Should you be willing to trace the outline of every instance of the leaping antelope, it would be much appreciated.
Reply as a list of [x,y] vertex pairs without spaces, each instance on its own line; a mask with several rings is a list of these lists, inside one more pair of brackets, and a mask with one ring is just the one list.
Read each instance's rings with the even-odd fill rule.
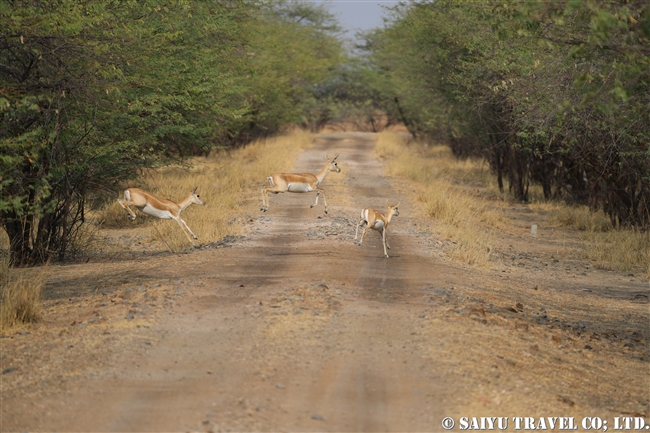
[[117,200],[120,205],[127,211],[127,218],[132,221],[136,219],[136,214],[129,206],[133,205],[145,214],[162,219],[173,219],[177,222],[192,245],[196,246],[183,227],[184,226],[194,239],[199,239],[180,216],[181,212],[191,204],[197,204],[204,206],[206,203],[202,201],[196,192],[197,188],[194,188],[190,195],[180,202],[176,203],[168,199],[160,197],[138,188],[129,188],[124,191],[124,200]]
[[393,216],[399,216],[399,209],[398,211],[399,202],[394,206],[390,206],[386,200],[386,204],[388,207],[388,211],[386,215],[382,214],[374,209],[366,208],[361,211],[360,218],[356,228],[355,239],[356,241],[358,234],[359,226],[366,223],[367,225],[362,234],[359,244],[360,246],[362,244],[363,238],[366,233],[369,229],[372,229],[380,232],[382,236],[385,257],[389,258],[386,248],[390,249],[387,236],[387,228]]
[[285,192],[302,193],[306,193],[316,191],[316,200],[314,204],[309,207],[312,208],[318,204],[319,196],[322,192],[326,215],[328,212],[325,191],[318,186],[322,183],[329,171],[339,172],[341,171],[336,162],[338,154],[331,160],[326,156],[327,162],[320,172],[316,175],[309,173],[277,173],[270,176],[267,179],[270,185],[262,187],[262,193],[263,203],[260,210],[265,212],[269,209],[268,191],[277,194]]

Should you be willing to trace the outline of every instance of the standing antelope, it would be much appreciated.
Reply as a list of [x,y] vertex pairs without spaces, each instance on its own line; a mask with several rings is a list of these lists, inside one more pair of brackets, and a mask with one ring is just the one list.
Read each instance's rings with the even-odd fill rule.
[[129,188],[124,191],[124,200],[117,200],[120,205],[127,211],[127,218],[133,221],[137,216],[129,206],[133,205],[145,214],[162,219],[173,219],[177,222],[192,245],[196,246],[183,227],[184,226],[194,239],[199,239],[180,216],[181,212],[191,204],[197,204],[204,206],[206,203],[202,201],[196,192],[197,188],[194,188],[190,195],[180,202],[176,203],[168,199],[160,197],[138,188]]
[[318,186],[322,183],[329,171],[339,172],[341,171],[336,162],[338,154],[331,160],[326,156],[327,162],[320,172],[316,175],[309,173],[277,173],[270,176],[267,179],[270,185],[262,187],[262,193],[263,203],[260,210],[265,212],[269,209],[268,191],[276,194],[285,192],[304,193],[316,191],[316,200],[314,204],[309,207],[312,208],[318,204],[319,196],[322,192],[326,215],[328,212],[325,191]]
[[393,216],[399,216],[399,211],[398,209],[399,203],[394,206],[390,206],[386,200],[386,204],[388,207],[388,211],[386,215],[384,215],[375,210],[370,208],[366,208],[361,211],[360,218],[356,228],[355,239],[356,241],[358,234],[359,226],[363,224],[367,225],[362,234],[359,244],[361,246],[365,233],[370,229],[372,229],[380,232],[382,236],[385,257],[390,258],[386,250],[391,248],[388,243],[387,232],[387,228]]

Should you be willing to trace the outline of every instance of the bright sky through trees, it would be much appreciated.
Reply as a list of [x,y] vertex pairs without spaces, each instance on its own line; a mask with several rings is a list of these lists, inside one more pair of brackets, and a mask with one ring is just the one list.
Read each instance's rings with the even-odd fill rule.
[[364,31],[383,26],[383,22],[382,18],[386,12],[384,6],[394,6],[399,2],[392,0],[386,0],[382,1],[372,0],[317,0],[318,3],[322,3],[327,5],[332,13],[336,15],[348,38],[353,38],[357,31]]

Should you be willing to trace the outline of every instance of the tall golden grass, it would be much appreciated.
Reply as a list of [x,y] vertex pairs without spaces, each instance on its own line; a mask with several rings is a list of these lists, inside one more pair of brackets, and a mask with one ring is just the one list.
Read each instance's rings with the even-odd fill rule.
[[8,254],[0,254],[0,333],[20,324],[36,322],[40,317],[40,313],[41,303],[40,299],[42,289],[45,283],[45,278],[46,266],[36,269],[9,269],[9,261]]
[[595,266],[603,269],[623,271],[631,271],[636,268],[640,268],[645,273],[645,277],[650,279],[650,232],[644,232],[626,229],[614,229],[604,232],[590,231],[586,232],[584,236],[586,243],[584,248],[586,257],[593,261]]
[[532,203],[531,208],[547,211],[550,217],[550,221],[561,226],[577,229],[581,232],[583,241],[582,249],[585,257],[593,261],[595,267],[603,269],[619,271],[630,271],[641,268],[646,278],[650,279],[650,232],[613,226],[609,217],[602,211],[593,211],[589,207],[581,205],[569,205],[555,201]]
[[[489,251],[496,241],[490,230],[500,228],[505,221],[503,214],[494,209],[478,196],[472,194],[468,185],[487,186],[488,196],[509,202],[508,193],[499,193],[495,178],[483,162],[471,159],[456,160],[447,146],[432,146],[425,143],[410,142],[403,136],[384,132],[378,136],[376,151],[381,158],[385,159],[390,173],[419,182],[419,197],[426,215],[442,221],[441,233],[453,241],[456,248],[452,253],[459,259],[484,267],[489,261]],[[582,248],[584,257],[593,261],[596,267],[613,270],[628,271],[638,268],[650,279],[650,232],[613,227],[609,219],[602,211],[594,212],[585,206],[573,206],[555,201],[545,201],[539,187],[531,186],[533,201],[530,208],[547,212],[552,223],[581,230],[583,241]]]
[[586,206],[574,206],[556,201],[546,200],[540,198],[532,201],[531,208],[548,212],[551,222],[561,226],[570,227],[583,231],[592,232],[605,232],[613,229],[610,219],[601,211],[594,212]]
[[622,271],[629,271],[640,267],[650,280],[650,232],[624,228],[614,227],[605,213],[601,211],[594,212],[586,206],[572,206],[561,204],[551,203],[549,207],[552,220],[560,225],[577,229],[581,231],[585,242],[583,248],[585,256],[594,262],[595,267],[604,269]]
[[[214,151],[210,156],[197,158],[190,161],[192,168],[174,167],[146,172],[138,184],[128,185],[140,187],[155,194],[179,202],[198,186],[197,192],[206,205],[202,206],[192,205],[183,211],[182,217],[199,239],[198,243],[203,244],[215,242],[227,236],[239,233],[240,227],[235,221],[242,203],[247,199],[259,198],[261,205],[261,191],[258,198],[250,196],[251,191],[260,191],[267,177],[274,172],[290,169],[297,154],[312,143],[312,135],[308,132],[296,130],[286,135],[256,141],[238,149]],[[171,249],[176,252],[192,247],[176,222],[152,218],[134,209],[137,215],[135,223],[148,225],[150,240],[158,240],[162,237],[166,242],[159,242],[160,250]],[[102,210],[100,219],[109,227],[127,227],[132,223],[126,221],[126,213],[116,201]]]

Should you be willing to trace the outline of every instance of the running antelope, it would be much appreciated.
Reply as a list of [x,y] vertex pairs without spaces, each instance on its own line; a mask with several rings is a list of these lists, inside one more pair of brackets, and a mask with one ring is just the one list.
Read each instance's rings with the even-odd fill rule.
[[188,234],[184,229],[183,226],[187,229],[194,239],[199,239],[180,216],[181,212],[191,204],[197,204],[204,206],[205,204],[196,193],[197,187],[186,198],[180,202],[176,203],[166,198],[160,197],[138,188],[129,188],[124,191],[124,200],[117,199],[119,203],[127,212],[127,218],[132,221],[136,219],[136,214],[129,206],[134,206],[144,213],[148,215],[162,219],[173,219],[177,222],[192,245],[196,246]]
[[361,211],[360,218],[356,228],[355,239],[356,241],[358,234],[359,226],[363,224],[367,225],[363,231],[359,245],[361,245],[365,234],[370,229],[379,231],[382,236],[385,257],[390,258],[386,250],[391,248],[388,243],[387,228],[393,216],[399,216],[399,211],[398,209],[399,203],[394,206],[390,206],[386,200],[386,204],[388,207],[388,211],[386,215],[382,214],[375,210],[370,208],[366,208]]
[[306,193],[316,191],[316,200],[314,204],[309,207],[312,208],[318,204],[319,196],[322,192],[326,215],[328,212],[325,191],[318,186],[322,183],[329,171],[339,172],[341,171],[336,162],[338,154],[332,159],[326,156],[327,162],[320,172],[316,175],[309,173],[277,173],[270,176],[267,179],[270,185],[262,187],[262,193],[263,203],[260,210],[266,212],[269,207],[268,192],[276,194],[287,192],[300,193]]

